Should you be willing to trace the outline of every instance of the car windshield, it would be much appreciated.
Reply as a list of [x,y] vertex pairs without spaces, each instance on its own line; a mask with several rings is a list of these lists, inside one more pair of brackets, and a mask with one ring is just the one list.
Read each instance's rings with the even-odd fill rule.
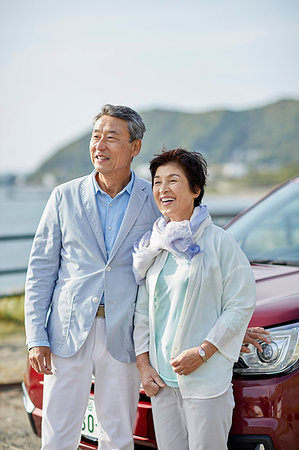
[[230,225],[226,228],[235,238],[251,262],[276,264],[299,265],[299,178],[296,178],[274,192],[251,209]]

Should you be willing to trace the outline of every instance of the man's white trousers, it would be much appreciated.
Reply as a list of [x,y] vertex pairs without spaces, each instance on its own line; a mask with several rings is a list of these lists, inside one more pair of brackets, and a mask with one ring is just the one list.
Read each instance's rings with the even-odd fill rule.
[[104,450],[133,450],[134,446],[132,436],[139,395],[140,378],[135,363],[123,363],[113,358],[107,350],[106,345],[105,320],[100,318],[96,318],[89,335],[82,348],[73,356],[66,359],[52,354],[52,367],[53,375],[45,375],[44,380],[44,387],[42,433],[42,450],[76,450],[79,444],[83,419],[88,403],[92,373],[95,378],[95,388],[94,397],[98,420],[100,424],[99,431],[101,444],[100,448]]

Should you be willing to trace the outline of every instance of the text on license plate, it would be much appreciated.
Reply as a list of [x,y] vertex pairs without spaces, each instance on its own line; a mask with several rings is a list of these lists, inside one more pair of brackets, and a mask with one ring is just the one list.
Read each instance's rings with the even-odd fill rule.
[[82,426],[82,435],[86,436],[87,438],[98,439],[98,426],[96,414],[94,401],[93,397],[90,397],[89,400]]

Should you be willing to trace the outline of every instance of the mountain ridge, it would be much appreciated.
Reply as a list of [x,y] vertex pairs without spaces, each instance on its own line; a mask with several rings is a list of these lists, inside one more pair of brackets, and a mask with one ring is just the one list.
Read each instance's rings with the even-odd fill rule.
[[[147,129],[143,141],[141,153],[134,162],[133,167],[148,165],[149,160],[164,147],[168,149],[181,146],[185,148],[203,153],[207,160],[209,165],[221,165],[231,162],[244,163],[251,169],[265,165],[269,167],[283,167],[287,165],[294,165],[299,167],[299,100],[291,99],[282,99],[277,102],[254,108],[241,110],[223,109],[197,113],[167,110],[156,108],[152,110],[140,112]],[[42,182],[46,176],[51,176],[59,183],[88,173],[93,169],[89,157],[89,149],[90,131],[61,148],[49,158],[34,172],[30,175],[29,181]]]

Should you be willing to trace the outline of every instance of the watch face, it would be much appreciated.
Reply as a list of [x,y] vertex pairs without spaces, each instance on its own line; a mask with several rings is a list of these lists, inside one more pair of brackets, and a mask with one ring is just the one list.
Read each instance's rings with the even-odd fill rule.
[[206,363],[207,359],[204,349],[201,348],[203,347],[199,347],[199,354],[202,358],[204,363],[205,361]]

